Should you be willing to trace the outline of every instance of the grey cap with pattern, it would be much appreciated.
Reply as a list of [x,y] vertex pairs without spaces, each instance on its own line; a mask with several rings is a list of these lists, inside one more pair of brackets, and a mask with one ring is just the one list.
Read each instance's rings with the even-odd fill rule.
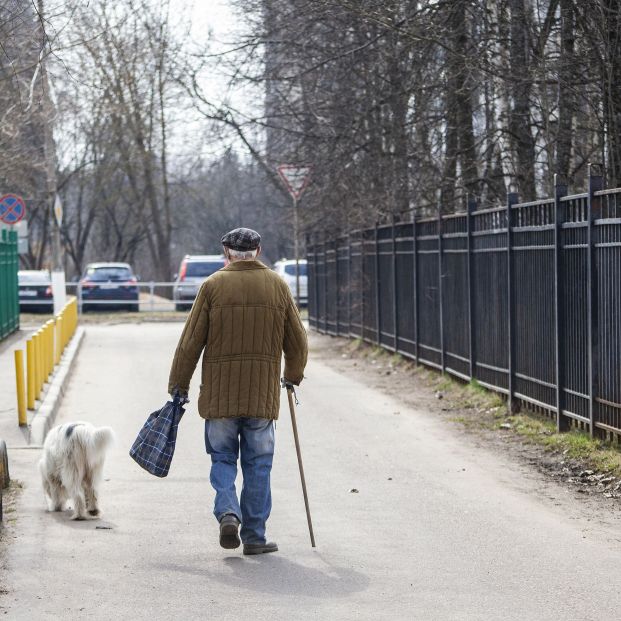
[[228,248],[239,251],[251,251],[256,249],[260,246],[261,239],[260,235],[254,230],[242,227],[234,229],[225,234],[221,239],[222,245]]

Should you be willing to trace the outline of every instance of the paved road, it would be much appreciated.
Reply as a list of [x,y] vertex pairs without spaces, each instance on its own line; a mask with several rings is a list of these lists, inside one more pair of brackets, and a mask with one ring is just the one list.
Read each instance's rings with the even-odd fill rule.
[[517,468],[459,438],[457,429],[384,396],[314,360],[308,368],[308,379],[300,392],[299,422],[318,547],[310,549],[289,422],[284,409],[277,430],[277,454],[273,475],[274,507],[268,530],[282,548],[278,554],[257,558],[219,549],[200,420],[191,407],[181,425],[177,454],[168,480],[152,479],[131,462],[126,452],[147,413],[163,402],[170,357],[182,326],[178,324],[90,326],[60,417],[64,421],[81,419],[114,426],[120,439],[106,466],[102,522],[71,523],[67,514],[45,514],[40,488],[34,474],[37,450],[12,450],[13,475],[25,483],[17,523],[9,531],[16,536],[8,551],[8,591],[0,601],[11,620],[98,619],[339,620],[611,620],[620,618],[621,529],[613,524],[594,526],[563,501],[558,507],[538,496],[535,482]]

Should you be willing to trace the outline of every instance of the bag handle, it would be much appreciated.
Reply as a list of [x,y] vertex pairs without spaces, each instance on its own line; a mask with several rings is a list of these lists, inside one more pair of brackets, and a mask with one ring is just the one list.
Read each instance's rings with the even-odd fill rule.
[[187,394],[182,394],[179,390],[175,390],[172,396],[173,400],[173,402],[172,400],[174,406],[182,406],[187,403],[189,403],[189,400]]

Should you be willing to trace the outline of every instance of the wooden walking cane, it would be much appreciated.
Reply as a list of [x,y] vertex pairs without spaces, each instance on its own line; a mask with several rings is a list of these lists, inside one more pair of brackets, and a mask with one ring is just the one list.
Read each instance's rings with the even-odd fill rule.
[[283,378],[282,384],[286,389],[287,393],[291,417],[298,462],[302,486],[305,505],[308,524],[312,548],[316,547],[309,505],[306,485],[299,440],[295,415],[294,398],[297,404],[297,397],[295,394],[295,390],[293,385],[288,383]]

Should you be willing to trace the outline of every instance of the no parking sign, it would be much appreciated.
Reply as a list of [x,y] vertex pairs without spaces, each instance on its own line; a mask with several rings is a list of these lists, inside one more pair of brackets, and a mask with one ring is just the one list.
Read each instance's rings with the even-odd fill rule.
[[26,208],[25,203],[22,197],[14,194],[9,193],[0,197],[0,221],[12,226],[22,220],[25,214]]

